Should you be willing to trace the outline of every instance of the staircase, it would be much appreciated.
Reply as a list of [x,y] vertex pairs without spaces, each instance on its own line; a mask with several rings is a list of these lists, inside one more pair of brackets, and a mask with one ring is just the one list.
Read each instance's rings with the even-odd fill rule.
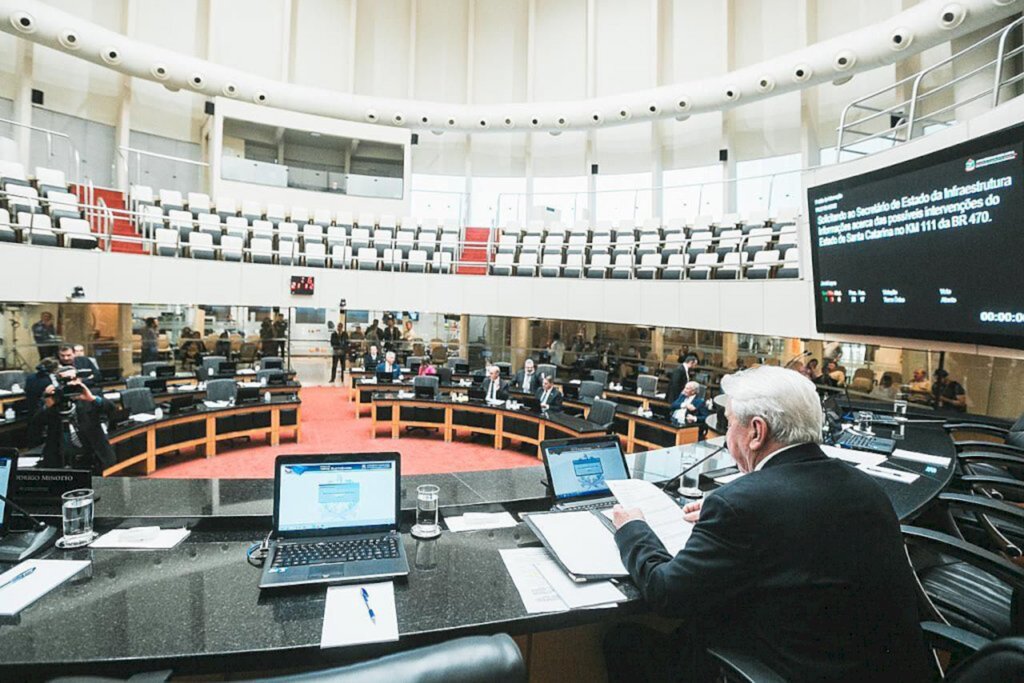
[[[99,205],[101,200],[106,207],[111,210],[114,217],[112,228],[113,237],[109,251],[116,252],[142,254],[146,253],[143,244],[134,241],[118,240],[115,236],[140,237],[134,225],[128,220],[124,193],[113,189],[92,187],[94,205]],[[93,233],[103,233],[101,218],[91,214],[90,220]],[[86,202],[87,187],[83,185],[74,185],[73,190],[81,202]]]
[[485,275],[487,271],[488,255],[488,239],[491,232],[490,228],[465,227],[463,238],[464,242],[459,263],[456,273],[463,274]]

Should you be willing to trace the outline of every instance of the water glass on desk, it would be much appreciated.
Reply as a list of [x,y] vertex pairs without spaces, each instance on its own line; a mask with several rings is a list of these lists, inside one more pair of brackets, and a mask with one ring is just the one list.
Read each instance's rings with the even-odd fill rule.
[[439,508],[439,486],[426,484],[417,487],[417,498],[416,523],[411,530],[413,537],[425,539],[434,538],[440,535],[438,512]]
[[63,537],[56,542],[58,547],[67,549],[81,547],[89,544],[97,537],[93,529],[95,504],[94,491],[90,489],[76,489],[65,493],[62,497],[62,509]]

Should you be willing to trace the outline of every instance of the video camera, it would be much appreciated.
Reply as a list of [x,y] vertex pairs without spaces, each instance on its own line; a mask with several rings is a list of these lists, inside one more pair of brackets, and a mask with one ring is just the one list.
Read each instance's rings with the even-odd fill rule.
[[60,412],[69,412],[73,406],[72,402],[82,394],[84,387],[79,383],[72,383],[78,380],[85,380],[91,378],[92,370],[77,370],[73,367],[67,366],[61,366],[55,374],[57,385],[53,394],[53,398]]

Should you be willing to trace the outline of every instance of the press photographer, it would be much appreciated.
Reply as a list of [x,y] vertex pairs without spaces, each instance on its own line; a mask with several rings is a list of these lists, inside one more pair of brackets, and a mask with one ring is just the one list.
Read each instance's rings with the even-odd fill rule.
[[116,457],[102,427],[101,417],[105,408],[103,399],[96,397],[77,375],[75,368],[63,367],[56,372],[56,383],[44,388],[42,405],[32,418],[30,426],[31,441],[36,442],[45,438],[42,463],[44,467],[75,467],[99,472],[116,463]]

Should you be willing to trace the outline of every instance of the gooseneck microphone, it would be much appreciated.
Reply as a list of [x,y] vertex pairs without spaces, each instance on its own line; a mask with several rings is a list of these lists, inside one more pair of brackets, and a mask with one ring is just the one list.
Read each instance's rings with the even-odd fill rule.
[[677,485],[683,477],[692,470],[723,451],[727,449],[727,444],[724,444],[706,456],[700,459],[696,462],[690,465],[673,477],[662,482],[654,483],[659,488],[664,490]]
[[34,516],[12,500],[3,494],[0,494],[0,500],[9,505],[16,511],[34,523],[36,531],[41,531],[47,528],[48,525]]

